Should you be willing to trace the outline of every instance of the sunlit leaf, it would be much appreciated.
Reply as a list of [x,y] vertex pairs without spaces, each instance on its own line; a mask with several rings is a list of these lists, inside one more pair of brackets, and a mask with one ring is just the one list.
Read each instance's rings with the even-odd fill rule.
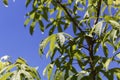
[[34,0],[32,6],[34,8],[36,8],[37,4],[37,0]]
[[117,35],[117,30],[113,29],[110,34],[110,38],[114,44],[116,37],[117,39],[116,33]]
[[120,59],[120,54],[119,52],[116,56]]
[[115,73],[117,77],[118,80],[120,79],[120,73],[118,72],[116,73]]
[[117,28],[120,29],[120,23],[116,22],[118,21],[113,20],[109,20],[109,21],[113,27],[113,28]]
[[112,58],[109,58],[109,60],[108,58],[104,64],[104,67],[106,71],[108,70],[110,62],[112,61]]
[[11,72],[9,72],[7,73],[1,77],[0,76],[0,80],[6,80],[14,73]]
[[27,26],[31,19],[29,18],[28,17],[24,23],[24,26]]
[[48,43],[49,42],[50,42],[52,36],[56,36],[54,35],[52,35],[48,37],[41,42],[40,45],[39,53],[42,54],[44,50],[44,49]]
[[102,31],[103,21],[98,22],[95,26],[95,32],[99,37]]
[[62,33],[58,33],[57,36],[58,39],[60,43],[60,45],[63,45],[65,41],[65,37]]
[[52,54],[55,48],[56,37],[52,36],[54,37],[50,37],[52,38],[50,42],[50,48],[47,54],[46,53],[46,57],[51,56],[53,55],[50,55],[51,52]]
[[79,80],[85,76],[89,75],[89,73],[87,71],[83,70],[81,71],[77,74],[78,78],[78,80]]
[[57,14],[57,17],[58,19],[61,18],[62,11],[59,7],[58,11],[59,10]]
[[50,42],[50,48],[49,49],[51,50],[49,50],[47,55],[51,53],[52,52],[53,53],[54,48],[55,50],[55,44],[57,43],[57,39],[61,45],[63,45],[65,41],[65,37],[69,38],[67,39],[72,39],[72,36],[68,35],[70,34],[62,33],[56,33],[58,34],[53,34],[48,37],[42,41],[40,45],[40,50],[39,48],[40,52],[39,50],[40,54],[42,54],[44,49],[49,42]]
[[54,66],[54,64],[48,64],[46,68],[44,69],[43,74],[43,75],[48,77],[48,80],[51,80],[52,71]]
[[115,3],[115,5],[119,5],[120,4],[120,0],[116,0]]
[[108,5],[112,5],[113,1],[114,0],[107,0]]

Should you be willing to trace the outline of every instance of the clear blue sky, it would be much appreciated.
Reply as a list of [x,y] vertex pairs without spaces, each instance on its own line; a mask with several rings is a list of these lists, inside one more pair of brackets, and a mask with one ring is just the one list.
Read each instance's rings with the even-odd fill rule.
[[[28,9],[25,8],[25,0],[16,0],[15,4],[14,2],[13,4],[12,0],[9,0],[9,7],[7,7],[7,8],[3,6],[2,1],[0,1],[0,57],[6,55],[7,55],[11,56],[11,60],[14,61],[19,57],[22,57],[27,60],[27,61],[29,65],[34,67],[39,66],[39,71],[42,76],[42,72],[48,61],[44,59],[46,58],[45,57],[40,58],[38,51],[40,41],[45,38],[46,34],[42,35],[39,29],[39,27],[36,27],[35,30],[34,34],[32,37],[29,33],[29,27],[28,25],[25,29],[24,25],[25,17],[24,17],[26,12],[27,12]],[[46,79],[41,79],[44,80]]]

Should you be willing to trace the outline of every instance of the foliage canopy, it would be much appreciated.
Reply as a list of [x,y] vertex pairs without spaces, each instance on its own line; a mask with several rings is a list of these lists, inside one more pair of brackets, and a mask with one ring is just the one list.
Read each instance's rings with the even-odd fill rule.
[[40,77],[36,69],[32,67],[28,66],[28,65],[24,59],[22,58],[18,58],[15,63],[10,62],[9,57],[10,56],[4,56],[0,58],[0,80],[40,80]]
[[[40,43],[40,49],[39,49],[41,56],[44,52],[44,48],[49,45],[49,50],[45,56],[50,57],[51,61],[52,62],[48,64],[43,72],[43,74],[47,76],[48,80],[103,80],[102,78],[103,74],[108,80],[113,80],[116,78],[120,80],[120,68],[116,66],[112,67],[114,68],[109,67],[110,63],[119,63],[120,53],[119,55],[120,41],[120,0],[26,0],[26,7],[32,7],[31,11],[26,14],[27,17],[24,26],[30,25],[30,34],[32,35],[34,31],[35,25],[39,25],[41,32],[44,32],[46,28],[47,29],[49,30],[49,36]],[[69,27],[73,33],[65,33],[65,31],[69,30]],[[8,2],[7,0],[3,0],[4,4],[8,6]],[[58,32],[55,34],[56,30]]]

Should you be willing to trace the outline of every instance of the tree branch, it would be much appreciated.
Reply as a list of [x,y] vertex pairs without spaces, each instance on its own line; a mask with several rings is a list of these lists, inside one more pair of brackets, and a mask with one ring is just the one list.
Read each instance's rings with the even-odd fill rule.
[[95,24],[97,24],[99,19],[100,12],[102,0],[99,0],[97,4],[97,18],[95,22]]
[[94,43],[90,44],[89,45],[89,49],[90,61],[91,75],[90,73],[91,77],[91,80],[96,80],[96,72],[94,64],[94,60],[93,47]]
[[73,18],[64,5],[60,4],[62,3],[58,1],[57,2],[63,9],[70,19],[73,23],[78,29],[79,30],[82,32],[84,32],[78,25],[78,24]]

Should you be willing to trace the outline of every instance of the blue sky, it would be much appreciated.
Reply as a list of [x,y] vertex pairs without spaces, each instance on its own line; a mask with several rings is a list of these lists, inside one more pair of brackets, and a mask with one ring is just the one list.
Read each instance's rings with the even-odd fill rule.
[[[11,60],[14,61],[19,57],[23,57],[25,60],[26,58],[26,60],[29,65],[34,67],[39,66],[39,71],[42,76],[42,72],[44,68],[47,64],[48,62],[45,58],[45,56],[44,55],[41,59],[38,52],[39,46],[40,41],[46,37],[46,35],[45,34],[41,34],[40,29],[39,31],[39,27],[36,27],[33,35],[32,37],[29,33],[29,27],[28,25],[25,29],[24,25],[25,17],[25,13],[26,13],[28,9],[26,9],[25,5],[25,1],[23,0],[16,0],[16,2],[15,3],[10,0],[9,1],[9,7],[4,7],[4,5],[3,5],[1,0],[0,5],[0,57],[6,55],[7,55],[11,56]],[[42,80],[46,79],[42,77],[43,78]]]

